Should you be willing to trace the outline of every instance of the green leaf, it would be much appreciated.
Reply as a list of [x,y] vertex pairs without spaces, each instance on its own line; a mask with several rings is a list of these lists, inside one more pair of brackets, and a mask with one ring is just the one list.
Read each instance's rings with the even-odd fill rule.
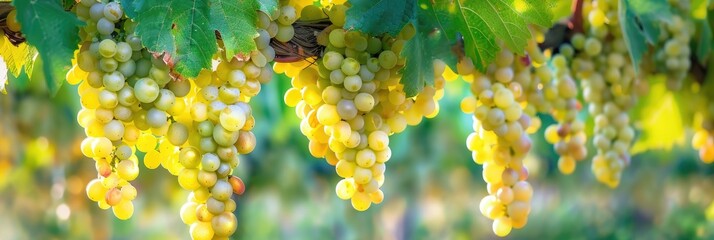
[[417,13],[417,19],[412,23],[415,25],[416,35],[406,43],[400,54],[405,57],[406,61],[405,67],[401,70],[403,75],[401,82],[404,86],[404,91],[408,97],[416,96],[423,88],[425,84],[434,85],[434,77],[433,60],[440,59],[455,70],[456,61],[456,57],[451,51],[450,47],[452,45],[447,38],[445,33],[439,29],[433,10],[423,9]]
[[269,16],[276,16],[279,10],[278,6],[279,6],[278,0],[258,0],[259,10],[265,13]]
[[553,15],[552,22],[554,23],[559,21],[564,18],[570,17],[572,14],[571,9],[573,1],[557,1],[556,5],[551,9],[551,11]]
[[709,0],[692,0],[690,8],[691,8],[691,17],[697,20],[706,20],[707,18],[707,5],[709,4]]
[[548,27],[552,24],[551,3],[542,1],[528,0],[511,1],[503,0],[482,0],[478,1],[456,0],[434,0],[432,4],[436,18],[449,38],[454,38],[461,32],[465,41],[465,54],[471,58],[478,69],[483,71],[494,58],[500,49],[496,42],[496,38],[503,42],[507,48],[514,52],[523,54],[528,40],[532,37],[526,25],[531,23]]
[[[526,22],[532,23],[544,27],[549,27],[552,25],[553,15],[552,10],[557,6],[555,0],[518,0],[513,2],[513,6],[517,13],[521,14]],[[570,2],[568,1],[558,1],[561,2]]]
[[65,11],[60,2],[56,0],[34,1],[21,1],[13,1],[17,11],[18,21],[24,26],[23,31],[28,43],[36,48],[39,55],[43,62],[43,70],[49,91],[54,95],[65,80],[65,75],[72,65],[71,60],[74,56],[74,52],[78,47],[79,40],[78,31],[78,26],[84,24],[73,14]]
[[660,34],[660,25],[661,21],[668,21],[671,16],[670,7],[666,0],[619,0],[618,18],[626,45],[630,53],[630,58],[636,67],[634,71],[639,72],[639,64],[643,56],[648,48],[647,44],[655,44]]
[[[491,32],[486,24],[485,20],[477,15],[473,14],[468,17],[464,13],[462,7],[453,8],[455,12],[450,15],[447,9],[442,9],[448,0],[439,0],[433,6],[433,13],[437,20],[441,28],[449,39],[456,39],[461,34],[465,42],[465,54],[470,57],[477,69],[484,71],[488,64],[494,60],[499,48],[496,42],[495,35]],[[460,1],[453,1],[456,3],[460,6]]]
[[226,56],[233,56],[239,53],[244,54],[248,53],[256,48],[253,38],[257,35],[255,19],[257,18],[257,3],[253,0],[210,0],[210,22],[213,29],[220,32],[226,51]]
[[136,18],[137,24],[136,31],[141,38],[144,44],[151,52],[168,54],[176,72],[186,77],[196,77],[202,68],[210,68],[212,56],[217,49],[214,31],[210,26],[209,17],[209,7],[208,0],[147,0]]
[[136,18],[139,10],[141,9],[144,4],[144,0],[120,0],[123,9],[125,14],[130,18]]
[[349,2],[353,5],[346,11],[346,18],[345,29],[355,29],[373,35],[379,35],[385,33],[395,36],[399,33],[406,23],[413,21],[416,16],[416,0],[352,0]]
[[698,30],[698,40],[696,43],[696,52],[697,58],[700,63],[705,64],[709,54],[713,46],[714,42],[714,38],[712,30],[712,24],[714,21],[714,17],[707,12],[707,6],[710,0],[693,0],[691,4],[691,15],[695,23]]
[[712,30],[709,21],[703,20],[696,20],[695,22],[699,31],[700,29],[696,49],[696,54],[697,58],[700,63],[705,63],[711,51],[714,40],[712,34]]

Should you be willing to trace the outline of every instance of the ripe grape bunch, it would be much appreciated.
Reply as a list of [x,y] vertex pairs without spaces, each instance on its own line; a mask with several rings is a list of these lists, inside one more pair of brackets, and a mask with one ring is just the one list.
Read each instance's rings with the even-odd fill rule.
[[251,131],[256,124],[248,101],[259,93],[262,84],[272,80],[273,72],[269,64],[275,57],[274,49],[269,45],[270,39],[278,35],[280,31],[269,31],[267,27],[275,24],[268,15],[258,12],[258,36],[254,40],[258,49],[251,52],[249,60],[234,56],[225,56],[221,51],[213,60],[217,63],[212,70],[203,70],[195,80],[196,87],[195,96],[190,102],[190,118],[193,122],[193,128],[187,144],[180,149],[178,160],[183,168],[178,175],[178,181],[182,188],[192,191],[180,212],[181,220],[190,226],[190,234],[193,239],[227,239],[237,230],[237,220],[233,212],[236,208],[236,203],[231,197],[233,193],[242,194],[245,188],[242,179],[232,176],[232,171],[240,164],[239,155],[252,152],[256,144],[256,137]]
[[[309,150],[313,156],[326,159],[328,163],[335,166],[337,174],[344,179],[337,183],[336,193],[339,198],[346,200],[350,199],[354,209],[361,211],[367,210],[373,203],[377,204],[383,201],[384,195],[380,188],[384,182],[385,164],[390,158],[389,135],[404,131],[407,126],[418,124],[424,116],[434,116],[438,110],[436,105],[437,89],[429,86],[416,98],[407,97],[399,81],[401,76],[399,72],[406,60],[399,55],[406,41],[414,35],[414,28],[410,25],[406,26],[398,36],[371,36],[355,31],[349,31],[342,28],[345,21],[345,13],[348,7],[344,5],[334,5],[326,12],[333,25],[322,31],[318,37],[318,43],[322,38],[326,49],[323,56],[312,60],[316,63],[300,69],[295,69],[305,64],[276,64],[276,72],[285,72],[292,77],[292,88],[285,93],[284,100],[289,107],[296,107],[296,115],[302,119],[300,127],[303,134],[309,138]],[[302,18],[311,18],[308,7],[302,13]],[[320,14],[320,10],[311,12]]]
[[[124,15],[121,5],[117,2],[102,3],[91,0],[83,0],[73,9],[80,19],[88,23],[79,33],[84,41],[76,57],[76,64],[68,74],[68,82],[79,85],[80,100],[83,108],[78,114],[78,121],[85,130],[87,137],[81,144],[82,154],[94,159],[99,177],[88,184],[87,193],[90,199],[97,202],[102,209],[112,208],[118,219],[128,219],[134,212],[132,200],[136,198],[137,190],[130,182],[138,177],[140,160],[150,170],[161,166],[178,177],[179,186],[192,192],[180,212],[181,219],[190,226],[190,233],[193,239],[228,239],[237,229],[237,219],[233,213],[237,203],[231,198],[233,193],[242,194],[245,187],[241,179],[231,175],[241,160],[237,155],[251,153],[257,141],[251,131],[255,124],[248,101],[260,92],[261,84],[273,78],[273,72],[269,64],[275,57],[274,49],[270,45],[270,39],[281,33],[269,16],[259,12],[259,34],[255,39],[257,48],[246,57],[225,56],[222,50],[214,57],[215,64],[213,70],[205,70],[195,79],[177,79],[161,57],[150,54],[133,31],[135,24]],[[138,159],[135,151],[145,152],[144,159]]]
[[[485,73],[474,72],[473,67],[459,67],[459,74],[470,77],[464,77],[471,85],[471,91],[477,102],[463,109],[467,113],[472,113],[474,121],[473,126],[474,132],[470,134],[466,141],[467,147],[473,154],[473,161],[484,166],[482,175],[488,186],[488,195],[481,200],[479,208],[482,214],[494,221],[492,227],[495,234],[499,236],[505,236],[509,234],[512,228],[520,229],[526,224],[530,210],[530,202],[532,195],[532,188],[526,180],[529,174],[523,163],[523,159],[531,147],[531,141],[526,130],[531,125],[529,116],[523,112],[523,108],[517,100],[523,97],[523,92],[520,83],[514,81],[514,64],[518,65],[515,54],[503,49],[496,57],[495,63],[490,65]],[[465,58],[458,64],[462,66],[472,66],[471,59]],[[520,71],[532,71],[529,67]]]
[[[76,57],[76,65],[68,74],[68,81],[74,85],[80,82],[79,91],[82,108],[77,117],[79,124],[84,127],[87,137],[81,144],[82,153],[86,156],[94,159],[99,177],[87,184],[87,192],[90,199],[97,202],[102,209],[112,208],[115,215],[120,219],[129,219],[135,210],[131,201],[138,195],[136,189],[130,182],[138,177],[139,171],[136,149],[154,149],[157,139],[153,136],[167,136],[183,129],[187,131],[184,125],[168,123],[168,113],[180,113],[182,101],[176,99],[186,95],[191,87],[187,82],[172,82],[167,66],[153,57],[142,47],[140,39],[132,33],[133,24],[124,17],[123,10],[117,2],[102,3],[86,0],[76,5],[75,11],[78,17],[88,24],[81,29],[82,45]],[[144,164],[158,166],[149,162],[161,163],[158,157],[147,154]]]
[[[680,90],[685,79],[690,69],[691,65],[690,57],[691,51],[689,43],[694,33],[691,32],[691,29],[695,29],[693,22],[684,19],[678,15],[673,15],[671,20],[662,24],[660,38],[660,42],[663,42],[662,46],[657,48],[655,55],[658,63],[664,65],[665,72],[667,79],[667,87],[672,90]],[[689,9],[684,9],[679,5],[674,5],[681,9],[685,14],[689,14]]]
[[587,150],[586,145],[587,137],[584,131],[585,127],[584,122],[576,118],[581,106],[577,99],[578,88],[570,72],[566,56],[562,54],[557,54],[552,59],[552,64],[555,69],[555,76],[547,88],[552,108],[552,115],[559,122],[546,128],[545,133],[545,137],[547,142],[554,145],[554,149],[560,156],[558,163],[558,169],[565,174],[571,174],[575,169],[576,165],[576,161],[583,160],[587,155]]
[[643,84],[635,75],[635,68],[628,57],[627,50],[617,18],[617,3],[613,1],[587,2],[583,9],[588,24],[585,28],[587,35],[575,34],[571,40],[574,48],[579,51],[572,63],[572,70],[581,81],[584,100],[589,103],[588,110],[595,120],[594,136],[592,141],[597,149],[597,153],[592,162],[592,170],[597,180],[613,188],[619,184],[623,169],[630,163],[629,147],[635,135],[634,129],[630,124],[628,112],[636,103],[638,91]]

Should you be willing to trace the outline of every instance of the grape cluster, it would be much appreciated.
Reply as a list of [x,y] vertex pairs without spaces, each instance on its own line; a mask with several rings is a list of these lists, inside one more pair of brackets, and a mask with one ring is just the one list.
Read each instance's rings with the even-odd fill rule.
[[[277,23],[264,13],[257,14],[258,35],[255,39],[257,49],[246,56],[225,56],[222,49],[214,58],[214,68],[202,71],[195,79],[175,79],[167,65],[158,57],[153,56],[142,46],[140,38],[133,33],[134,23],[125,17],[119,2],[102,3],[91,0],[82,0],[75,8],[76,15],[88,24],[80,32],[84,41],[76,57],[75,65],[67,75],[69,83],[78,84],[82,109],[78,114],[78,121],[88,136],[81,144],[82,154],[94,159],[99,177],[88,184],[87,191],[89,198],[97,202],[101,208],[112,208],[119,219],[128,219],[133,213],[132,201],[138,193],[130,182],[139,176],[137,151],[144,152],[143,164],[151,170],[161,166],[178,177],[179,186],[192,192],[180,212],[181,219],[189,226],[192,239],[227,239],[236,231],[237,221],[233,211],[237,208],[232,193],[240,194],[246,189],[241,179],[231,175],[240,162],[238,155],[250,153],[257,142],[251,131],[255,124],[248,101],[260,91],[262,83],[270,81],[274,74],[269,64],[276,57],[269,41],[279,34]],[[294,9],[283,7],[276,19],[284,19],[288,25],[295,21]]]
[[578,92],[578,88],[570,72],[566,56],[561,54],[552,57],[552,64],[555,70],[555,77],[549,85],[547,89],[549,89],[548,93],[552,107],[552,115],[559,122],[546,128],[545,133],[546,141],[554,145],[555,150],[560,156],[558,163],[558,169],[565,174],[571,174],[575,169],[576,165],[576,161],[583,160],[587,155],[587,150],[586,145],[587,137],[584,131],[584,123],[580,120],[576,118],[581,107],[577,99]]
[[[236,202],[231,198],[234,193],[241,195],[245,187],[241,179],[231,175],[240,162],[239,155],[252,152],[256,144],[256,137],[251,131],[256,124],[249,101],[261,91],[261,83],[266,83],[271,80],[274,74],[269,64],[275,57],[274,49],[270,45],[270,39],[279,35],[282,30],[276,32],[268,29],[276,24],[268,15],[258,12],[258,35],[254,40],[258,49],[251,52],[248,58],[229,56],[214,57],[215,67],[210,70],[203,70],[194,81],[196,86],[195,98],[191,98],[189,104],[192,127],[187,146],[181,148],[177,158],[182,168],[178,175],[178,181],[181,187],[192,192],[181,209],[180,215],[183,222],[190,226],[191,239],[227,239],[237,230],[237,219],[233,212],[236,208]],[[284,19],[285,14],[290,17],[285,21],[295,22],[295,10],[289,6],[283,6],[277,19]]]
[[[187,141],[187,128],[179,123],[169,123],[169,114],[180,112],[183,106],[179,98],[185,96],[191,87],[187,82],[172,82],[167,65],[153,57],[142,47],[140,39],[132,33],[133,25],[124,16],[122,7],[116,2],[103,3],[85,0],[76,6],[75,11],[78,17],[88,24],[80,30],[84,40],[76,58],[76,65],[68,74],[68,81],[75,84],[80,82],[79,91],[82,108],[76,119],[85,130],[87,137],[81,144],[82,154],[93,159],[99,176],[87,184],[87,193],[90,199],[97,202],[102,209],[112,208],[118,219],[128,219],[134,212],[132,201],[137,195],[136,189],[130,182],[138,177],[139,171],[136,149],[142,150],[152,142],[151,150],[155,147],[157,141],[154,135],[171,137],[176,141]],[[150,161],[160,162],[160,158],[146,157],[144,162],[148,167]]]
[[[527,170],[523,164],[523,159],[531,147],[531,141],[526,131],[531,125],[529,116],[523,112],[523,108],[517,100],[523,97],[522,87],[519,82],[515,81],[514,64],[517,60],[514,54],[506,50],[502,50],[497,56],[494,64],[490,65],[485,73],[474,72],[473,67],[462,67],[458,69],[459,74],[469,76],[464,78],[471,83],[471,92],[476,100],[476,104],[465,104],[464,112],[473,114],[474,122],[473,126],[474,132],[470,134],[466,141],[467,148],[472,152],[473,160],[478,164],[483,165],[483,178],[487,183],[488,195],[481,200],[480,209],[483,215],[493,220],[493,232],[499,236],[505,236],[509,234],[512,228],[521,229],[527,222],[532,194],[532,188],[526,180],[528,176]],[[471,65],[470,59],[465,58],[458,65]],[[524,66],[519,72],[526,72],[531,70]],[[528,75],[518,75],[522,78],[529,78]]]
[[592,170],[597,180],[613,188],[619,184],[622,171],[630,162],[629,147],[636,134],[630,123],[628,111],[635,105],[639,87],[642,83],[635,75],[635,67],[630,61],[617,17],[617,4],[613,1],[598,1],[584,5],[583,13],[587,13],[586,35],[576,33],[571,40],[574,48],[579,51],[572,63],[572,71],[576,73],[576,77],[582,80],[581,84],[584,100],[589,103],[588,110],[595,120],[594,136],[592,140],[597,149],[597,153],[592,162]]
[[[300,63],[276,65],[276,72],[283,72],[292,77],[292,88],[285,93],[284,100],[287,105],[295,108],[297,116],[302,119],[300,127],[303,134],[309,138],[309,150],[313,156],[326,159],[328,163],[335,166],[337,174],[343,178],[336,186],[337,197],[347,200],[351,199],[352,206],[357,210],[364,211],[374,204],[382,202],[384,195],[380,188],[384,182],[385,164],[390,158],[389,135],[404,131],[407,125],[418,124],[424,116],[434,116],[438,110],[436,106],[438,87],[426,87],[424,91],[415,98],[407,97],[399,81],[402,76],[399,72],[406,60],[399,55],[406,41],[414,35],[414,28],[409,24],[397,37],[385,36],[379,38],[354,31],[347,31],[342,28],[347,7],[343,5],[334,5],[326,12],[333,25],[320,34],[326,37],[326,51],[322,57],[315,59],[316,65],[307,65]],[[435,64],[442,69],[434,71],[443,84],[442,74],[445,65]]]
[[689,45],[689,43],[693,35],[690,29],[695,29],[692,22],[684,20],[680,15],[673,15],[671,21],[663,23],[661,29],[660,40],[664,43],[662,47],[657,48],[655,55],[658,63],[664,65],[665,72],[667,76],[667,87],[672,90],[677,90],[681,89],[683,81],[687,75],[691,66],[690,55],[691,51]]

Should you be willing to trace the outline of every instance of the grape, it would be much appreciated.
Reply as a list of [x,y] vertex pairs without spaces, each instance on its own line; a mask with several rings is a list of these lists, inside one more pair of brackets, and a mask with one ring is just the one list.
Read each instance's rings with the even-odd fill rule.
[[124,87],[125,79],[123,75],[119,72],[117,71],[113,71],[115,72],[108,73],[103,76],[102,81],[103,85],[106,89],[107,90],[114,92],[116,92],[120,90]]
[[118,46],[117,45],[114,41],[109,39],[105,39],[99,43],[99,52],[102,57],[109,58],[114,57],[118,50]]
[[294,23],[297,18],[297,13],[295,8],[289,5],[285,5],[280,8],[280,17],[278,17],[277,21],[279,24],[286,25],[290,25]]
[[140,102],[147,103],[153,102],[158,96],[160,92],[159,86],[156,82],[149,78],[142,78],[137,81],[134,86],[134,95]]
[[119,4],[115,2],[108,2],[104,8],[103,13],[104,18],[112,22],[117,22],[123,15],[123,11]]
[[160,128],[166,124],[167,124],[167,114],[163,111],[154,108],[148,110],[147,113],[146,117],[148,125],[153,128]]
[[277,35],[276,33],[275,38],[275,39],[281,42],[287,42],[291,40],[295,34],[294,29],[291,25],[286,26],[282,25],[278,25]]
[[172,144],[176,146],[180,146],[187,141],[187,140],[189,136],[188,128],[184,125],[178,122],[173,122],[169,127],[167,134],[167,138]]
[[114,32],[114,23],[102,17],[97,22],[97,32],[100,34],[104,35],[108,35]]
[[329,40],[332,45],[338,48],[342,48],[345,47],[345,31],[342,29],[336,29],[332,31],[331,31],[329,35]]
[[118,63],[115,59],[111,58],[104,58],[99,60],[99,67],[102,71],[107,72],[111,72],[115,71],[118,67]]
[[[116,52],[113,56],[117,61],[122,62],[126,62],[130,60],[132,56],[132,49],[131,47],[128,43],[124,42],[119,42],[116,46]],[[106,58],[107,56],[102,55]],[[101,50],[101,46],[100,44],[100,48]]]

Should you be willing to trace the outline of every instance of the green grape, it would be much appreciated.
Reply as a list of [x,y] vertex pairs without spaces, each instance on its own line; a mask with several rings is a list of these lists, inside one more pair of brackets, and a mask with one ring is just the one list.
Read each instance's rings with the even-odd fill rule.
[[167,134],[167,139],[175,146],[180,146],[184,144],[187,140],[189,136],[189,132],[188,127],[178,122],[173,122],[169,127]]
[[153,101],[158,98],[160,92],[160,88],[158,84],[153,80],[149,78],[142,78],[137,81],[134,86],[134,95],[140,102],[145,103],[149,103]]
[[109,39],[104,39],[106,40],[102,40],[99,44],[99,52],[102,57],[106,58],[110,58],[114,57],[118,50],[118,46],[117,45],[114,41]]

